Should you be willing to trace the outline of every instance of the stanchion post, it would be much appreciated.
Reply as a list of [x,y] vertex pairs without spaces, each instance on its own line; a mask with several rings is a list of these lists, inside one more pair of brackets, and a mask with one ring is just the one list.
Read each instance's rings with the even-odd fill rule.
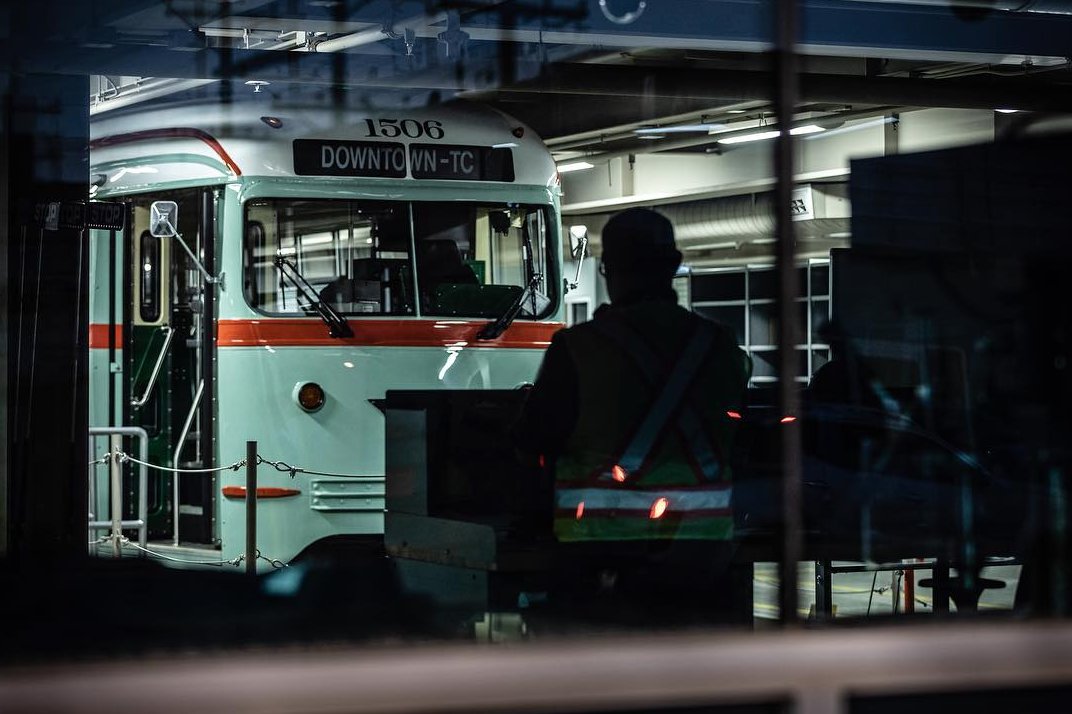
[[256,576],[256,570],[257,496],[257,441],[247,441],[246,460],[246,541],[245,556],[246,574]]
[[122,514],[122,490],[121,467],[118,457],[122,447],[121,436],[113,433],[110,438],[111,455],[110,462],[110,480],[111,520],[112,524],[111,533],[114,557],[121,558]]

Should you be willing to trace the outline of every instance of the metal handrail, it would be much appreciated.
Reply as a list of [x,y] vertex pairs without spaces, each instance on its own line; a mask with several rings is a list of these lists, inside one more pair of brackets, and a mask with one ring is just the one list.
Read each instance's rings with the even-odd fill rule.
[[131,405],[135,407],[141,407],[147,402],[151,395],[156,383],[165,358],[167,354],[175,332],[174,328],[164,325],[161,328],[165,335],[165,340],[151,374],[147,385],[142,396],[143,397],[131,399]]
[[173,474],[173,545],[177,547],[180,543],[179,536],[179,521],[180,473],[178,472],[179,460],[192,424],[204,392],[205,384],[203,378],[199,383],[191,407],[179,436],[173,456],[172,466],[175,470]]
[[[148,435],[146,430],[140,427],[116,426],[118,427],[90,427],[88,431],[91,453],[95,451],[94,446],[95,437],[102,436],[116,437],[127,436],[137,438],[139,442],[139,459],[142,463],[139,467],[138,477],[139,489],[138,497],[137,518],[133,520],[121,520],[121,489],[118,501],[120,508],[112,508],[111,520],[97,520],[91,512],[88,524],[89,535],[91,540],[95,530],[113,530],[113,538],[122,534],[114,531],[124,528],[138,528],[138,543],[144,548],[147,544],[148,528],[147,516],[148,508],[147,486],[148,470],[146,464],[148,460]],[[95,472],[91,469],[90,474],[91,494],[95,494]],[[113,504],[117,502],[113,494]],[[113,469],[118,466],[113,463]],[[91,497],[91,503],[96,499]],[[113,490],[115,484],[113,479]]]

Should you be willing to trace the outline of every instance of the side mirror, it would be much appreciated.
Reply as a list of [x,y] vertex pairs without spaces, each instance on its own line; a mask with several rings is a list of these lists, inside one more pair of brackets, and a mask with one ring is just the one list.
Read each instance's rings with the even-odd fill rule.
[[154,201],[150,206],[149,234],[157,238],[174,238],[184,250],[204,278],[206,283],[223,287],[224,275],[222,271],[218,277],[210,275],[204,267],[201,261],[188,246],[177,230],[178,220],[178,207],[175,201]]
[[588,236],[587,227],[583,225],[574,225],[569,227],[570,252],[572,259],[577,262],[576,272],[573,281],[566,280],[566,291],[577,289],[584,260],[587,254]]
[[159,238],[174,238],[177,234],[177,221],[178,208],[175,201],[154,201],[150,207],[150,214],[149,231],[151,236]]

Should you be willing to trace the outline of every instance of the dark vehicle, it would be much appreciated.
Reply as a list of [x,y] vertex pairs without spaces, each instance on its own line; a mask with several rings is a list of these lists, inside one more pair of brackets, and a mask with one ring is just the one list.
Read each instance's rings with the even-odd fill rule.
[[905,416],[865,407],[821,404],[807,406],[798,418],[783,416],[770,407],[755,407],[745,414],[735,454],[735,510],[738,537],[744,544],[761,547],[770,543],[780,524],[781,463],[779,430],[799,419],[803,438],[802,495],[806,558],[885,561],[917,557],[944,557],[956,564],[990,555],[1013,555],[1023,547],[1028,511],[1028,484],[1017,484],[984,467],[977,459],[929,432]]

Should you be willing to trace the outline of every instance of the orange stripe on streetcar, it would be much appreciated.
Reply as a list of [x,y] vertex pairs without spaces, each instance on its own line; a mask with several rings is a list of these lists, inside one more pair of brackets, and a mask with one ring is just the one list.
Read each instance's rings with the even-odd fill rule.
[[[263,499],[281,498],[300,495],[301,491],[297,489],[273,487],[256,487],[256,498]],[[227,486],[222,488],[222,496],[229,498],[245,499],[247,491],[245,487],[237,486]]]
[[329,336],[327,326],[319,319],[284,319],[220,320],[218,324],[217,343],[219,347],[279,346],[306,347],[370,346],[397,347],[437,347],[458,346],[500,348],[547,349],[553,334],[563,327],[562,323],[538,323],[516,322],[499,338],[492,340],[477,340],[476,335],[488,321],[482,320],[474,321],[419,319],[357,319],[348,321],[355,335],[347,338],[334,338]]
[[105,323],[94,323],[89,325],[89,329],[88,342],[91,349],[109,348],[109,337],[111,336],[114,340],[114,344],[117,349],[121,349],[123,345],[123,329],[121,324],[111,325]]
[[187,127],[173,127],[133,132],[107,136],[92,140],[89,144],[90,149],[99,149],[123,144],[164,139],[193,139],[203,142],[213,151],[235,176],[243,175],[239,167],[214,136],[200,129]]

